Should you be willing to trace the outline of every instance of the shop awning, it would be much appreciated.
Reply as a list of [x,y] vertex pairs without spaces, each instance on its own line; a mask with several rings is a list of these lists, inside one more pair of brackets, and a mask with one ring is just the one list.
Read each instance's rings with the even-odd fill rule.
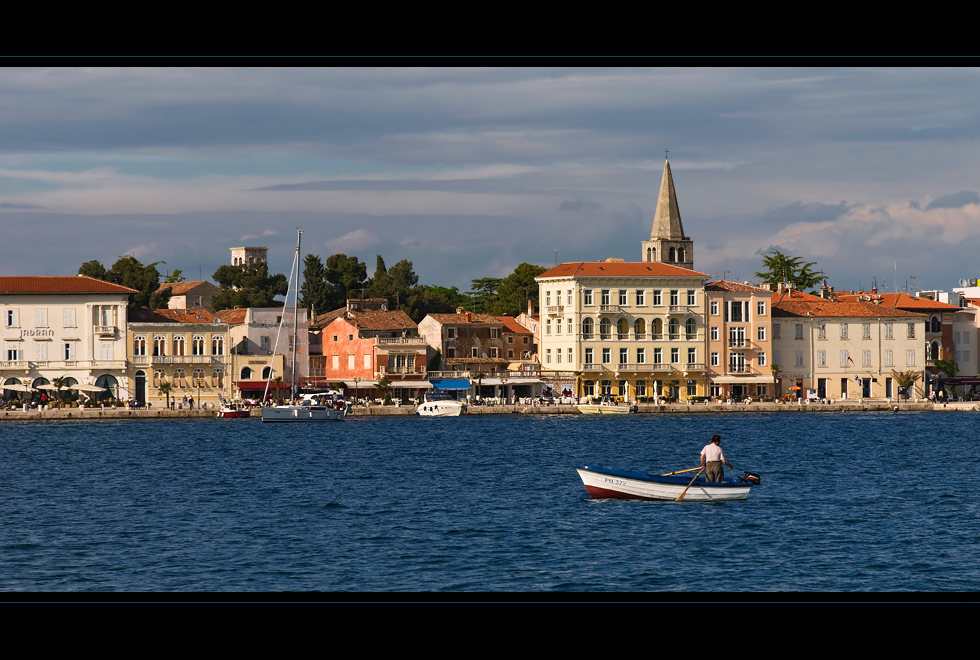
[[433,388],[433,384],[426,380],[392,380],[390,383],[390,387],[395,388],[424,389],[429,389]]
[[468,390],[471,388],[469,379],[430,379],[431,384],[434,389],[447,390]]
[[369,380],[365,379],[356,382],[352,380],[347,380],[343,381],[344,385],[349,388],[353,389],[368,388],[373,388],[378,386],[378,380]]
[[774,379],[770,376],[749,376],[745,377],[729,376],[719,376],[708,379],[715,384],[732,384],[747,383],[772,384]]
[[[266,387],[266,382],[247,382],[241,381],[233,384],[242,391],[264,391]],[[291,388],[291,384],[287,383],[281,383],[278,387],[283,390],[287,390]],[[277,390],[277,384],[269,382],[269,390]]]
[[[536,378],[507,378],[506,381],[500,378],[491,377],[482,379],[482,385],[486,386],[507,385],[542,384],[543,380]],[[478,383],[479,381],[474,380],[473,383]]]

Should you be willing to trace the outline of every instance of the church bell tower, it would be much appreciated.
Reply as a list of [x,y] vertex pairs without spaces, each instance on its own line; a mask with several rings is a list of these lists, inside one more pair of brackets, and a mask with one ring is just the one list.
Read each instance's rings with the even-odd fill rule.
[[666,160],[650,240],[642,242],[642,261],[664,263],[693,270],[693,242],[684,232],[671,173],[669,162]]

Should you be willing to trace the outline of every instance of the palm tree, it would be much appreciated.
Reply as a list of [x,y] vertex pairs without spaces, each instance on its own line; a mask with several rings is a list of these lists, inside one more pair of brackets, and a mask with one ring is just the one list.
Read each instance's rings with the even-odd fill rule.
[[383,396],[384,404],[387,405],[391,403],[390,392],[391,387],[391,383],[387,376],[383,376],[378,382],[378,388],[382,390]]
[[276,399],[281,406],[282,402],[282,391],[281,386],[283,379],[280,375],[275,377],[270,380],[275,385],[276,391]]
[[909,389],[914,387],[915,382],[917,382],[921,376],[921,373],[913,371],[909,371],[901,372],[893,370],[891,373],[898,386],[905,389],[905,399],[908,400]]
[[60,377],[56,377],[52,379],[52,385],[57,388],[57,398],[60,404],[64,399],[63,389],[67,387],[67,377],[62,376]]
[[482,388],[482,379],[487,375],[481,371],[476,372],[478,373],[473,374],[472,378],[478,379],[478,385],[477,396],[480,396]]
[[164,408],[169,408],[170,396],[173,390],[173,383],[163,380],[159,385],[158,394],[164,397],[165,401]]

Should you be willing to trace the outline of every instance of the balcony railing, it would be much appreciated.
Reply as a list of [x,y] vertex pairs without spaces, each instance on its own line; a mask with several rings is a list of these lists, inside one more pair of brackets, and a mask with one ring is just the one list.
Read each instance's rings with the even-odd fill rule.
[[426,345],[426,340],[424,336],[419,337],[384,338],[377,338],[377,345]]
[[564,305],[553,305],[546,307],[548,314],[554,314],[563,313]]
[[95,333],[103,337],[114,337],[116,332],[116,326],[110,325],[96,325],[95,328]]
[[600,312],[620,312],[620,306],[611,304],[602,304],[598,307]]

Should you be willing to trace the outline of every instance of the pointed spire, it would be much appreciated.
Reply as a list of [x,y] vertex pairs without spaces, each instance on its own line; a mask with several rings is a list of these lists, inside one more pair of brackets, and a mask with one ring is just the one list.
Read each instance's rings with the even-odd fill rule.
[[661,239],[684,240],[684,232],[671,173],[669,162],[665,160],[665,166],[650,239]]

